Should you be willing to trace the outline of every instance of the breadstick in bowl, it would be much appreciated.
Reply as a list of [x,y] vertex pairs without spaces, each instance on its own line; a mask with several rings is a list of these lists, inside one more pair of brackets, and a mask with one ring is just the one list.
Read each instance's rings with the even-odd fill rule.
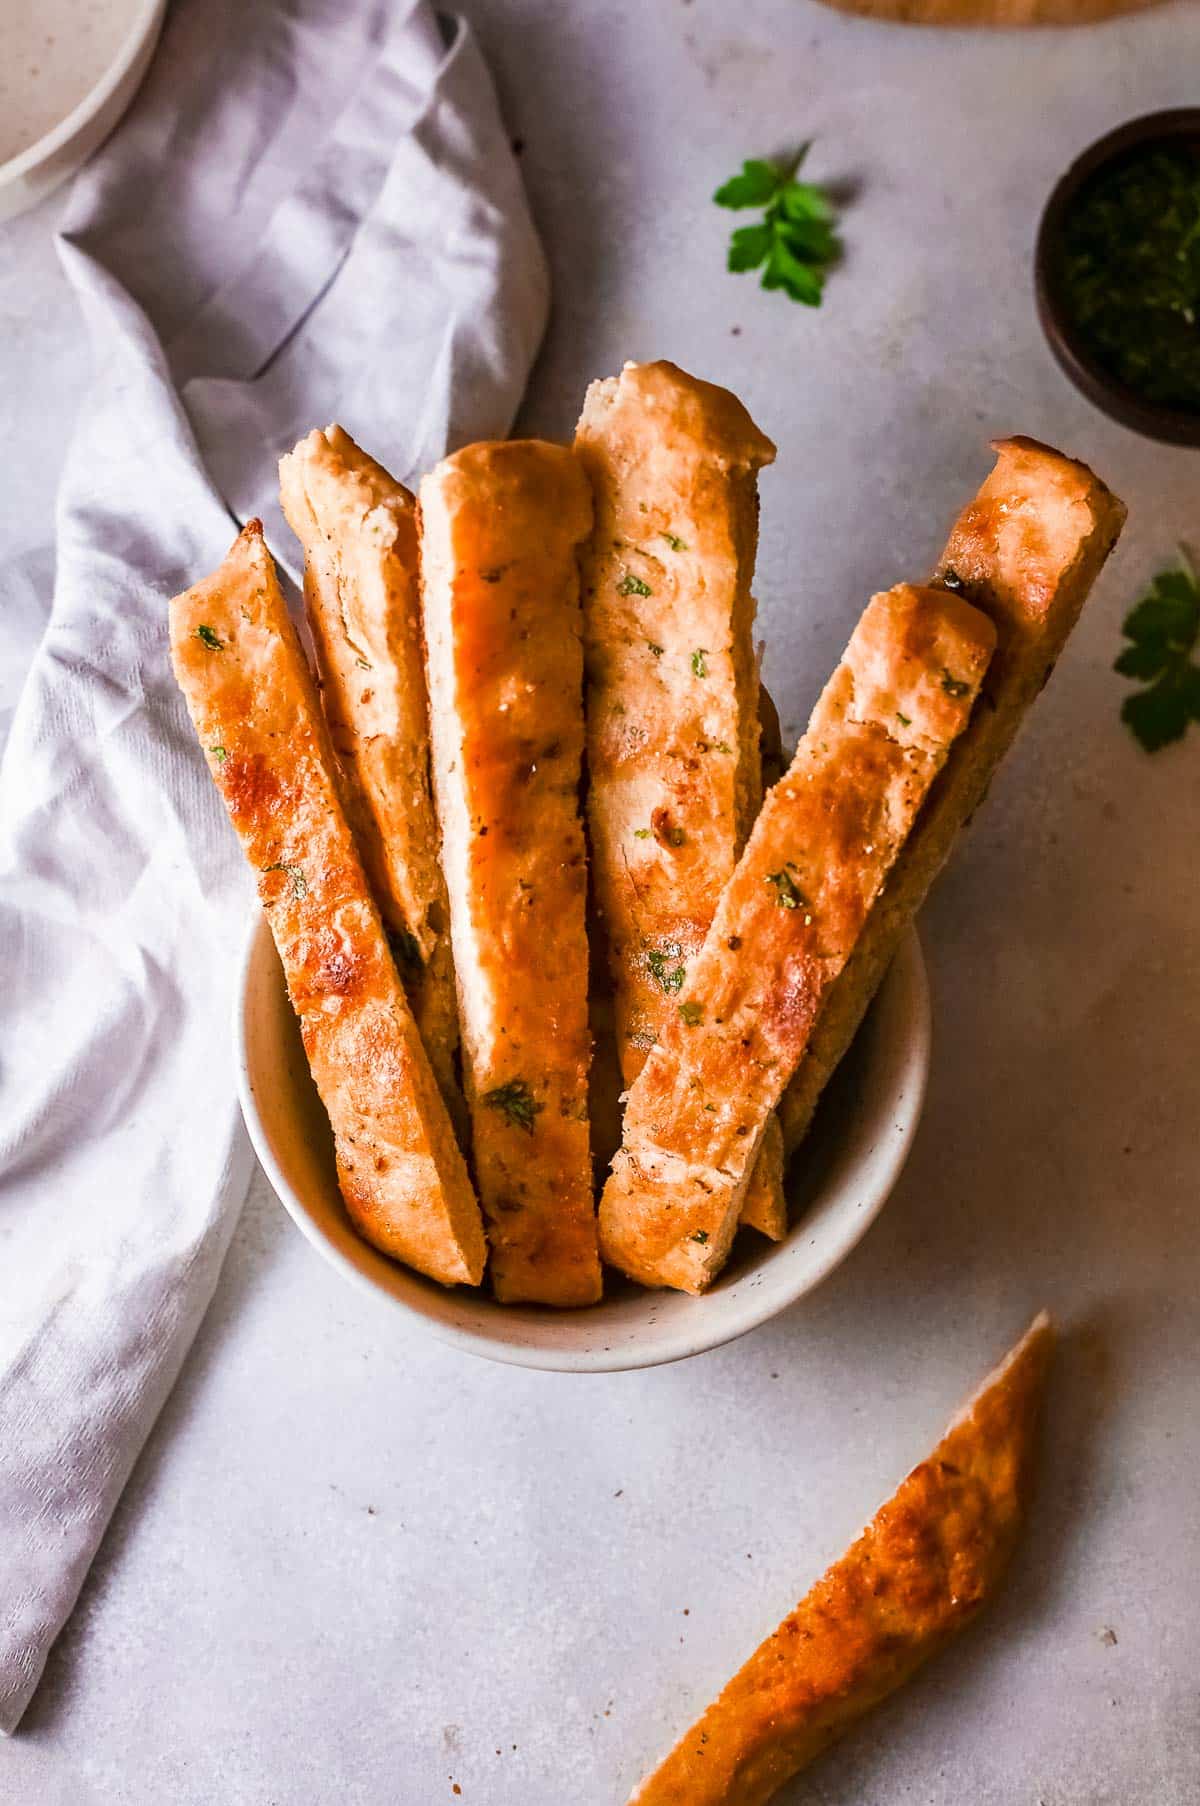
[[991,619],[998,641],[983,687],[983,703],[948,756],[947,763],[866,924],[854,954],[833,987],[798,1070],[779,1107],[789,1155],[805,1136],[826,1083],[849,1047],[907,929],[952,850],[957,835],[984,798],[993,772],[1011,745],[1027,711],[1044,686],[1125,520],[1125,507],[1086,466],[1027,437],[996,441],[996,466],[953,527],[932,581],[965,596]]
[[448,1115],[416,1027],[339,798],[334,757],[308,666],[291,623],[259,522],[249,522],[216,572],[170,602],[170,633],[174,669],[213,777],[252,867],[298,1018],[310,1067],[333,1130],[340,1187],[350,1216],[367,1240],[442,1284],[480,1283],[487,1254],[480,1212]]
[[471,445],[440,463],[420,484],[422,594],[430,697],[434,779],[449,895],[467,1097],[471,1115],[475,1168],[492,1250],[491,1280],[498,1300],[568,1306],[595,1302],[600,1290],[588,1113],[588,948],[585,922],[587,865],[579,798],[584,731],[578,549],[592,525],[591,497],[573,452],[548,442],[516,441]]
[[640,1282],[698,1292],[708,1288],[728,1256],[747,1184],[766,1124],[802,1056],[819,1013],[950,749],[968,722],[996,637],[986,616],[949,592],[901,585],[872,599],[818,704],[788,772],[767,798],[678,1001],[627,1100],[623,1140],[601,1200],[601,1248],[606,1259]]
[[[755,662],[753,581],[758,521],[757,472],[774,459],[775,449],[733,394],[664,362],[626,365],[620,375],[590,385],[574,443],[593,488],[597,522],[584,556],[584,623],[588,702],[588,806],[594,894],[613,987],[619,1060],[626,1085],[637,1077],[697,954],[762,801],[758,675]],[[781,1132],[772,1120],[760,1160],[748,1186],[743,1218],[776,1240],[786,1231]]]
[[429,729],[420,618],[415,497],[337,426],[309,433],[279,464],[283,512],[304,549],[306,611],[317,659],[322,704],[343,775],[350,820],[427,1053],[451,1112],[463,1112],[454,1067],[458,1028],[448,909],[429,774]]

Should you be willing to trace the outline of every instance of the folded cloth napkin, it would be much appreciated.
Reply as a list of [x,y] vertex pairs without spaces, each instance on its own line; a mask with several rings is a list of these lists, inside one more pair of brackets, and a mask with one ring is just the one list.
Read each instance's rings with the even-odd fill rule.
[[[261,513],[278,552],[291,556],[275,504],[275,458],[306,428],[336,418],[403,478],[459,442],[508,430],[545,322],[546,271],[488,77],[467,26],[393,0],[178,0],[137,108],[76,184],[59,247],[93,341],[94,377],[67,461],[59,499],[54,600],[13,713],[0,776],[0,1521],[0,1730],[14,1729],[79,1589],[116,1500],[209,1301],[250,1172],[227,1049],[236,957],[253,893],[169,671],[164,600],[217,563],[242,519]],[[31,622],[27,558],[10,618]]]

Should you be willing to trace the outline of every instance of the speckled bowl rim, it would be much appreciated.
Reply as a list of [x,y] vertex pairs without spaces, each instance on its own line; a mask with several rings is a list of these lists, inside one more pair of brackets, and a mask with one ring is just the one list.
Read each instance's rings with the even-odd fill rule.
[[[332,1141],[315,1099],[268,926],[257,907],[247,933],[234,1011],[234,1048],[240,1105],[254,1150],[279,1200],[310,1243],[352,1283],[399,1307],[411,1325],[460,1350],[503,1363],[550,1371],[615,1372],[666,1364],[721,1346],[762,1325],[817,1287],[849,1254],[881,1212],[904,1166],[921,1117],[930,1063],[931,1007],[924,962],[916,932],[907,933],[863,1029],[862,1082],[844,1101],[845,1136],[827,1138],[826,1172],[784,1241],[774,1245],[755,1237],[756,1253],[727,1274],[702,1298],[632,1288],[584,1310],[561,1312],[535,1307],[502,1306],[471,1288],[444,1289],[388,1259],[359,1238],[341,1206],[332,1172]],[[290,1134],[300,1125],[300,1152],[289,1154],[276,1125],[284,1118]],[[324,1174],[297,1174],[297,1160],[325,1161]],[[299,1122],[302,1112],[314,1128],[311,1137]]]

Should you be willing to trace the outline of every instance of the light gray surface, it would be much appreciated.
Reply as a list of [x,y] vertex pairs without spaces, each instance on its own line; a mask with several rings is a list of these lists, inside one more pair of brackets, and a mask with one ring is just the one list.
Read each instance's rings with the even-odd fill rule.
[[[398,1333],[388,1314],[344,1287],[257,1185],[207,1325],[140,1466],[20,1736],[0,1751],[3,1806],[208,1806],[423,1806],[456,1797],[493,1806],[610,1806],[854,1532],[1038,1303],[1065,1323],[1039,1510],[1005,1599],[984,1627],[784,1796],[794,1806],[1183,1806],[1200,1796],[1197,1119],[1200,736],[1149,761],[1117,722],[1123,684],[1110,673],[1123,607],[1197,519],[1197,454],[1145,444],[1095,414],[1060,378],[1039,337],[1029,295],[1029,253],[1038,204],[1071,153],[1125,115],[1194,100],[1200,15],[1173,9],[1086,33],[1005,38],[895,32],[838,19],[801,0],[470,1],[499,80],[554,267],[558,310],[526,414],[530,429],[565,433],[586,380],[631,356],[666,355],[735,387],[781,448],[765,490],[761,593],[771,681],[795,730],[870,588],[924,570],[951,515],[985,472],[988,434],[1023,429],[1086,456],[1132,505],[1131,526],[1069,655],[923,923],[937,1012],[931,1101],[905,1180],[868,1240],[814,1299],[737,1345],[668,1370],[584,1380],[491,1368]],[[706,197],[740,159],[812,134],[814,172],[859,184],[845,221],[848,259],[815,315],[720,271],[726,219]],[[3,504],[48,522],[47,490],[82,376],[75,328],[45,243],[54,208],[0,237],[0,333],[21,333],[27,382],[46,395],[37,438],[7,473]]]

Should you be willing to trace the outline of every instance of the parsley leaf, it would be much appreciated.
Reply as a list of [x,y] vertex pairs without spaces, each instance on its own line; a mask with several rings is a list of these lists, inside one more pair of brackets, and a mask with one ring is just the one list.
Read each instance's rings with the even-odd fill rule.
[[524,1080],[518,1079],[500,1086],[484,1094],[482,1100],[485,1105],[500,1112],[511,1125],[519,1127],[529,1134],[534,1134],[534,1117],[544,1109],[544,1105],[535,1101],[529,1086]]
[[732,178],[717,190],[713,198],[718,205],[733,209],[755,206],[764,206],[774,199],[780,184],[780,171],[774,163],[766,160],[745,160],[739,175]]
[[693,675],[699,678],[705,678],[709,675],[706,660],[708,649],[700,648],[692,653],[690,662]]
[[664,949],[649,949],[646,958],[647,968],[658,986],[667,994],[677,993],[682,988],[685,977],[685,968],[681,963],[668,971],[668,959],[679,960],[680,952],[679,944],[668,944]]
[[686,542],[676,535],[670,532],[664,531],[660,535],[672,551],[680,552],[688,550]]
[[745,161],[741,172],[716,191],[713,198],[718,205],[732,209],[763,207],[763,221],[734,229],[727,252],[727,268],[735,273],[762,268],[761,285],[766,289],[781,289],[795,301],[808,306],[820,305],[827,270],[840,256],[841,246],[832,226],[837,214],[828,192],[819,185],[799,182],[795,177],[810,147],[806,144],[786,165],[759,159]]
[[694,1242],[702,1246],[708,1243],[709,1239],[709,1233],[704,1230],[698,1230],[691,1235],[690,1239]]
[[793,254],[786,243],[776,240],[771,247],[760,286],[769,290],[783,289],[796,302],[811,306],[820,306],[824,277],[820,270],[809,265]]
[[967,681],[956,679],[948,669],[943,668],[941,675],[941,689],[954,699],[960,699],[966,696],[970,690],[970,685]]
[[213,628],[207,624],[199,624],[195,630],[195,636],[210,650],[219,651],[224,649],[225,645]]
[[1200,721],[1200,668],[1192,659],[1200,633],[1200,586],[1188,558],[1181,552],[1182,568],[1162,572],[1123,622],[1123,633],[1131,643],[1118,656],[1113,669],[1148,686],[1125,699],[1120,716],[1146,751],[1153,752],[1183,737],[1190,721]]
[[727,257],[727,267],[731,272],[740,273],[757,268],[764,262],[772,247],[773,237],[772,227],[765,223],[737,228],[732,232]]
[[703,1019],[703,1007],[700,1003],[693,1001],[685,1001],[678,1006],[679,1015],[685,1024],[689,1026],[698,1026]]
[[224,764],[228,756],[227,749],[222,745],[213,745],[208,748],[209,751],[219,764]]
[[616,587],[619,594],[624,595],[636,595],[644,597],[649,596],[653,593],[650,586],[632,572],[627,571]]

